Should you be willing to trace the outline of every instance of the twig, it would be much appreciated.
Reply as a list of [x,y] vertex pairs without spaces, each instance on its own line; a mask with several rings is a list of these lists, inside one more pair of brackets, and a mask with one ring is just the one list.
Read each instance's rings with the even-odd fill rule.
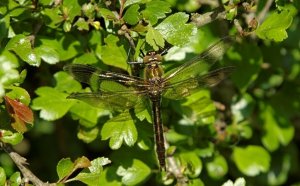
[[42,181],[31,172],[25,165],[28,165],[27,161],[26,163],[26,158],[25,158],[21,156],[17,153],[13,151],[11,147],[6,144],[2,142],[0,142],[0,148],[2,149],[8,154],[19,169],[23,175],[25,179],[30,181],[36,186],[54,186],[57,184],[51,183],[45,183]]
[[118,32],[119,35],[123,35],[127,38],[125,39],[128,39],[130,45],[135,51],[136,46],[135,48],[135,44],[134,41],[130,34],[130,30],[128,28],[126,24],[124,24],[124,26],[123,24]]
[[191,18],[191,22],[192,22],[198,27],[200,27],[206,24],[213,22],[214,20],[221,19],[225,19],[226,17],[226,11],[222,11],[216,10],[217,11],[208,12],[204,14],[193,14]]
[[[168,172],[169,172],[174,175],[177,181],[177,185],[180,186],[184,186],[188,185],[188,179],[182,174],[182,170],[181,169],[175,160],[176,159],[172,156],[168,156],[170,157],[167,157],[168,167],[167,165]],[[169,147],[169,145],[165,139],[165,146],[167,150]]]
[[259,24],[262,22],[266,14],[270,8],[273,2],[273,0],[268,0],[265,5],[264,7],[257,17],[257,20]]

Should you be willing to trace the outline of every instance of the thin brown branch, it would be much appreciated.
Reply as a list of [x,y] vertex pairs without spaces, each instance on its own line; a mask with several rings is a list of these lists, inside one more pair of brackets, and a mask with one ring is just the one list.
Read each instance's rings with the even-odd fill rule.
[[208,12],[204,14],[193,14],[191,18],[191,22],[192,22],[198,27],[200,27],[207,24],[212,22],[216,20],[221,20],[226,18],[226,11],[225,11],[215,10],[217,11]]
[[269,10],[273,2],[273,0],[268,0],[265,5],[264,7],[257,17],[257,20],[259,24],[264,20],[265,16]]
[[129,43],[131,47],[131,48],[135,50],[136,47],[133,39],[130,34],[130,30],[128,28],[126,24],[122,25],[122,26],[118,32],[119,35],[124,35],[129,42]]
[[26,166],[28,164],[25,158],[19,155],[18,153],[14,152],[10,146],[2,142],[0,142],[0,148],[4,150],[11,158],[16,165],[18,167],[25,179],[25,180],[29,180],[31,182],[36,186],[54,186],[57,184],[51,183],[53,184],[45,183],[42,181],[31,172]]

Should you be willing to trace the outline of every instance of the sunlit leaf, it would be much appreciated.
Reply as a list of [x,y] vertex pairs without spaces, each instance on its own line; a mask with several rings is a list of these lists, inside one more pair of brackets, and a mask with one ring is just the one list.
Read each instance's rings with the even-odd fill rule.
[[89,24],[85,19],[81,18],[79,18],[74,24],[74,26],[77,26],[77,29],[81,31],[85,30],[88,31],[89,29]]
[[148,29],[148,31],[146,35],[146,39],[147,43],[151,45],[152,46],[154,50],[158,50],[160,48],[164,48],[164,40],[162,34],[153,28],[154,27],[149,26]]
[[244,119],[248,118],[253,111],[254,107],[254,101],[252,97],[248,94],[245,93],[242,98],[237,98],[234,102],[231,107],[232,112],[237,122],[243,121]]
[[119,176],[116,173],[115,175],[116,169],[115,167],[110,167],[105,169],[104,170],[102,174],[100,174],[100,182],[102,185],[109,186],[122,186],[124,185],[121,180]]
[[16,172],[12,174],[9,179],[11,185],[13,185],[17,186],[21,185],[22,181],[21,173],[20,172]]
[[288,37],[286,30],[287,29],[289,28],[293,20],[294,12],[292,12],[288,10],[284,10],[279,13],[278,12],[274,12],[270,15],[267,18],[258,28],[256,31],[256,34],[262,39],[266,39],[273,40],[277,42],[278,42],[282,41]]
[[234,183],[230,180],[226,181],[223,185],[222,183],[222,186],[246,186],[246,182],[244,178],[237,178]]
[[180,153],[179,157],[180,157],[181,162],[182,166],[184,166],[186,170],[185,169],[185,173],[194,178],[195,178],[200,175],[201,172],[203,167],[202,164],[202,162],[195,152],[191,152],[193,151],[189,152],[184,152]]
[[0,169],[0,185],[5,185],[6,180],[6,176],[5,171],[1,166]]
[[213,160],[209,162],[206,163],[206,168],[209,175],[211,177],[215,179],[219,179],[223,177],[227,174],[228,170],[228,166],[226,161],[224,157],[220,155],[216,155]]
[[14,145],[18,144],[23,140],[23,136],[22,134],[18,132],[14,133],[10,131],[6,130],[1,130],[0,140],[4,142],[4,143],[8,143],[12,145]]
[[16,82],[18,82],[19,78],[20,78],[19,73],[16,69],[19,65],[17,57],[10,52],[6,50],[5,50],[0,53],[1,57],[0,58],[0,96],[3,96],[5,91],[4,90],[4,86],[9,86]]
[[31,43],[30,37],[26,37],[25,35],[21,35],[21,34],[14,37],[10,40],[6,46],[7,49],[12,51],[16,53],[21,59],[31,65],[35,66],[39,66],[41,62],[41,58],[37,52],[32,48]]
[[138,13],[139,8],[140,8],[138,4],[133,4],[135,5],[130,6],[126,12],[125,13],[123,17],[126,22],[131,25],[136,25],[134,24],[138,23],[139,19],[139,11]]
[[52,121],[62,117],[64,115],[65,115],[74,103],[73,100],[69,100],[65,98],[69,95],[64,93],[63,93],[53,88],[49,87],[41,87],[36,90],[36,94],[40,97],[35,98],[32,103],[32,108],[35,110],[40,110],[40,117],[46,120]]
[[166,13],[167,13],[171,12],[170,5],[167,1],[148,1],[150,2],[146,3],[146,7],[145,10],[142,11],[143,16],[145,19],[150,21],[151,25],[155,25],[159,19],[166,17]]
[[116,36],[112,35],[108,35],[105,39],[105,41],[106,45],[102,47],[101,56],[102,59],[105,64],[111,65],[126,70],[128,66],[127,65],[127,55],[125,50],[123,46],[120,46],[116,43],[120,41],[119,40]]
[[10,86],[8,89],[8,93],[7,91],[6,96],[10,97],[12,99],[18,100],[20,102],[28,106],[30,104],[31,100],[29,93],[24,89],[20,87]]
[[53,48],[49,46],[45,45],[40,45],[42,46],[37,47],[35,50],[39,56],[40,56],[42,60],[49,64],[54,64],[58,63],[60,59],[59,57],[59,53]]
[[78,81],[74,80],[74,78],[67,73],[62,71],[61,71],[54,74],[55,81],[56,79],[56,84],[55,89],[60,91],[63,92],[71,93],[76,92],[81,90],[81,85]]
[[95,127],[96,128],[90,128],[92,129],[86,128],[81,127],[78,132],[77,135],[78,139],[79,139],[85,142],[85,143],[89,143],[93,141],[97,138],[99,133],[99,129]]
[[57,172],[59,179],[60,180],[61,180],[65,177],[71,174],[73,170],[74,166],[74,164],[71,160],[70,158],[64,158],[66,159],[62,159],[58,162],[57,166],[56,170],[57,168]]
[[194,36],[197,32],[195,25],[189,24],[185,22],[187,22],[189,18],[188,14],[182,13],[179,12],[169,16],[157,26],[154,28],[159,31],[164,38],[166,40],[170,43],[177,46],[182,46],[191,41],[193,34]]
[[271,106],[265,105],[261,107],[261,112],[260,116],[263,123],[264,128],[265,132],[264,136],[262,138],[262,142],[267,149],[271,151],[274,151],[278,149],[280,144],[285,145],[289,144],[289,142],[293,139],[294,135],[294,128],[291,124],[289,120],[274,111]]
[[111,139],[109,141],[109,145],[112,149],[116,149],[120,148],[124,141],[128,146],[133,146],[135,143],[137,139],[137,130],[133,121],[132,120],[122,121],[115,121],[109,120],[111,121],[106,122],[103,127],[101,131],[101,136],[103,140]]
[[88,170],[90,171],[84,171],[80,172],[77,176],[72,179],[73,180],[77,180],[82,182],[88,185],[96,185],[102,183],[101,181],[100,183],[100,177],[102,173],[103,169],[103,165],[104,166],[110,163],[110,160],[106,158],[101,158],[103,157],[99,158],[98,158],[92,161],[91,162],[91,166],[88,167]]
[[134,159],[131,167],[126,168],[121,166],[118,168],[117,173],[118,175],[122,177],[122,183],[126,185],[136,185],[142,182],[150,175],[151,171],[151,169],[145,164],[141,161],[136,159]]
[[233,158],[235,163],[240,171],[244,174],[248,176],[255,176],[261,173],[264,173],[268,171],[270,167],[271,156],[269,154],[265,149],[259,146],[250,145],[245,148],[238,147],[234,147],[233,154]]

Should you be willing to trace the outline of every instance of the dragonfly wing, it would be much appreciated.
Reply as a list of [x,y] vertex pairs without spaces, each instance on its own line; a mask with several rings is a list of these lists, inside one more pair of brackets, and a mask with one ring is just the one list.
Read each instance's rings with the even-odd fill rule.
[[143,96],[143,94],[135,94],[131,92],[86,92],[84,93],[73,93],[69,96],[67,98],[71,99],[75,99],[83,101],[93,106],[107,110],[115,111],[120,112],[130,109],[142,102]]
[[196,76],[196,77],[183,80],[177,82],[172,84],[166,84],[164,88],[164,92],[163,96],[170,99],[175,99],[177,100],[190,95],[195,92],[203,88],[207,87],[214,86],[220,82],[228,76],[234,69],[234,67],[225,67],[209,72],[208,74]]
[[216,61],[220,59],[231,44],[233,40],[232,37],[229,36],[222,39],[216,43],[211,46],[206,50],[199,55],[193,58],[189,61],[185,63],[177,68],[166,73],[164,77],[164,81],[172,84],[180,81],[184,79],[195,78],[206,73],[210,66],[212,66]]
[[145,86],[144,80],[140,78],[119,73],[104,71],[98,68],[89,65],[77,64],[72,64],[64,66],[64,70],[68,72],[70,74],[77,80],[83,83],[89,84],[92,89],[92,90],[97,91],[101,88],[100,84],[104,81],[112,81],[117,82],[123,85],[135,87],[141,87]]

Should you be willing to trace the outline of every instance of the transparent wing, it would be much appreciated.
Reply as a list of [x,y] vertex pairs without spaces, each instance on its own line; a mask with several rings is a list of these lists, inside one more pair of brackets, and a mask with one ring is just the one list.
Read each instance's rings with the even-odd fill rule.
[[107,110],[115,111],[120,112],[130,109],[141,103],[143,103],[144,95],[142,92],[135,92],[129,91],[127,92],[93,92],[77,93],[73,93],[69,96],[66,98],[71,99],[75,99],[83,101],[93,106]]
[[222,39],[216,43],[211,46],[206,50],[199,55],[193,58],[189,61],[185,63],[177,68],[168,72],[164,75],[164,82],[171,84],[181,81],[184,79],[188,79],[193,78],[197,79],[206,72],[209,68],[211,66],[218,60],[222,57],[225,52],[229,47],[233,41],[232,37],[229,36]]
[[[103,81],[114,81],[126,86],[138,87],[142,87],[146,86],[144,80],[138,77],[131,76],[119,73],[104,71],[98,68],[92,66],[80,64],[72,64],[64,66],[64,70],[68,72],[70,74],[77,80],[83,83],[89,84],[93,91],[97,91],[101,90],[100,88]],[[112,91],[120,91],[116,89]]]
[[164,86],[164,90],[163,97],[165,97],[171,99],[181,99],[184,97],[188,96],[202,88],[207,87],[213,86],[217,84],[227,77],[234,69],[234,67],[225,67],[209,72],[208,74],[196,76],[197,77],[190,78],[176,82],[172,84],[167,84]]

